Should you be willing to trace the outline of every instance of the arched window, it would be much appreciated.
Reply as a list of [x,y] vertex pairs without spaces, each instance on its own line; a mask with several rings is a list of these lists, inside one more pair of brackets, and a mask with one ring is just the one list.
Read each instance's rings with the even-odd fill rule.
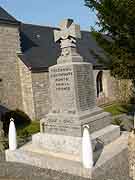
[[97,92],[97,96],[98,98],[101,92],[102,94],[103,90],[103,81],[102,80],[103,76],[103,72],[101,71],[97,74],[96,83]]

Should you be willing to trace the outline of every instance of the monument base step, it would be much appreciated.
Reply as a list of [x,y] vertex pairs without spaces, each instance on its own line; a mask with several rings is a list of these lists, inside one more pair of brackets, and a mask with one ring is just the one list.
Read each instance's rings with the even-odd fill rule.
[[[101,129],[105,127],[110,125],[112,121],[112,117],[110,113],[106,112],[104,112],[101,108],[97,107],[96,107],[91,110],[88,110],[82,113],[78,113],[77,115],[73,115],[64,113],[57,113],[59,114],[54,113],[50,113],[44,118],[40,121],[40,129],[42,133],[57,134],[69,136],[72,134],[72,136],[79,137],[81,137],[83,133],[83,126],[85,125],[89,125],[90,129],[90,133],[92,133]],[[64,122],[63,120],[64,118]]]
[[105,146],[100,152],[94,161],[95,163],[94,167],[91,169],[87,169],[82,166],[82,164],[75,156],[62,154],[58,153],[54,153],[46,151],[38,147],[32,146],[34,145],[30,143],[14,151],[6,150],[5,155],[6,153],[6,159],[7,161],[24,163],[42,168],[45,168],[67,173],[88,178],[94,177],[94,174],[99,167],[104,166],[106,162],[111,161],[116,156],[122,152],[127,148],[127,143],[128,133],[125,133],[111,143]]
[[[57,153],[62,153],[72,155],[78,157],[78,158],[81,162],[82,156],[82,137],[67,136],[55,134],[41,133],[39,133],[32,136],[32,143],[33,145],[52,152]],[[120,130],[119,126],[114,125],[110,125],[106,127],[91,134],[92,145],[93,149],[94,152],[113,141],[120,136]]]

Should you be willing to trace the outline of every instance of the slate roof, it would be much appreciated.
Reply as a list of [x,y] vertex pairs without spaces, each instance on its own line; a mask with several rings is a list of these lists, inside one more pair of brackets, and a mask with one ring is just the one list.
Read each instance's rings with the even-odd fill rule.
[[25,64],[33,69],[43,69],[47,68],[52,65],[56,64],[57,57],[59,56],[60,52],[60,50],[59,45],[54,42],[53,30],[58,28],[56,28],[46,27],[34,25],[25,24],[21,24],[20,33],[21,46],[23,55],[21,58]]
[[[23,55],[21,58],[25,64],[34,70],[42,70],[46,69],[50,66],[56,64],[58,58],[60,54],[60,49],[59,44],[54,43],[54,36],[53,31],[59,28],[57,28],[42,26],[26,24],[21,24],[20,34],[21,40],[21,44]],[[96,53],[101,55],[103,51],[102,50],[97,44],[96,42],[90,33],[91,32],[83,31],[81,32],[82,36],[82,39],[77,41],[78,51],[83,57],[86,62],[91,62],[94,66],[98,67],[102,65],[98,63],[98,62],[97,58],[92,55],[91,50],[97,51],[96,52]]]
[[18,21],[5,10],[1,7],[0,8],[0,23],[13,24],[19,24],[19,21]]
[[[56,64],[58,58],[60,54],[60,49],[59,44],[54,43],[54,35],[53,31],[57,29],[58,31],[58,28],[43,26],[27,24],[21,23],[18,21],[7,12],[1,7],[0,8],[0,23],[15,24],[19,24],[20,30],[20,40],[22,52],[22,55],[19,55],[21,59],[30,69],[34,71],[41,70],[45,71],[49,69],[47,68],[52,65]],[[81,33],[82,35],[82,39],[77,42],[78,51],[83,57],[86,62],[91,62],[94,66],[95,67],[101,67],[102,65],[98,63],[98,59],[90,52],[94,50],[98,55],[102,56],[103,52],[101,48],[99,47],[94,39],[88,31],[83,31]]]

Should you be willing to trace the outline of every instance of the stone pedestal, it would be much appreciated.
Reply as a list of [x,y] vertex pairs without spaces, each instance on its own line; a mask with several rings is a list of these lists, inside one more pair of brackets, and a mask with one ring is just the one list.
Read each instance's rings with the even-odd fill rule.
[[[65,158],[69,156],[74,156],[81,164],[82,162],[82,136],[72,136],[72,132],[71,131],[71,135],[66,136],[68,135],[61,134],[43,133],[39,133],[32,136],[32,142],[33,146],[35,146],[48,151],[48,152],[57,153],[64,154],[62,155],[66,157]],[[93,151],[95,154],[99,149],[95,149],[96,145],[97,147],[98,145],[103,147],[103,146],[107,145],[118,138],[120,135],[120,130],[119,126],[109,125],[110,126],[106,126],[106,127],[92,133],[91,132],[91,136]]]
[[[75,62],[69,61],[71,62],[66,64],[62,56],[63,62],[62,60],[60,65],[59,63],[49,68],[50,93],[51,97],[51,108],[49,114],[45,118],[41,120],[41,134],[35,135],[33,137],[33,144],[37,144],[36,145],[54,153],[58,152],[61,153],[65,153],[65,156],[70,155],[74,155],[78,158],[81,163],[82,161],[82,144],[83,126],[87,124],[89,127],[90,134],[97,132],[106,127],[110,130],[110,126],[112,118],[109,113],[105,112],[100,108],[96,106],[95,89],[94,85],[92,65],[90,63],[80,62]],[[120,135],[120,129],[114,126],[113,133],[116,134],[115,138],[112,136],[114,139]],[[74,59],[74,56],[72,55],[64,57],[65,58]],[[102,135],[97,137],[100,139],[103,134],[107,135],[104,130]],[[103,143],[105,143],[104,140],[103,138]],[[108,130],[108,135],[110,133]]]
[[102,109],[96,106],[95,90],[93,76],[92,65],[89,63],[72,62],[74,63],[65,63],[56,65],[49,68],[50,88],[51,99],[52,109],[50,109],[50,113],[43,119],[41,121],[41,132],[56,134],[63,134],[69,136],[75,136],[82,137],[82,129],[83,125],[88,124],[90,127],[90,133],[100,129],[110,124],[111,122],[111,117],[109,113],[105,113]]
[[112,119],[110,114],[106,112],[103,112],[102,109],[98,108],[94,108],[91,112],[89,111],[86,112],[79,115],[72,115],[67,113],[63,114],[63,113],[58,114],[50,113],[45,118],[41,120],[41,132],[43,133],[58,134],[65,135],[69,136],[82,137],[83,130],[83,126],[86,124],[89,125],[90,129],[90,133],[92,133],[105,127],[111,124],[111,121]]
[[[79,160],[77,155],[73,154],[68,154],[62,153],[61,149],[63,148],[67,148],[67,152],[69,147],[72,147],[72,136],[71,138],[69,137],[70,142],[66,147],[64,140],[65,137],[61,138],[60,136],[61,141],[63,141],[63,147],[62,144],[57,144],[57,149],[60,152],[54,153],[52,149],[48,151],[46,148],[42,148],[41,144],[40,143],[40,139],[43,138],[42,142],[44,142],[43,146],[45,146],[47,142],[51,145],[49,146],[54,145],[52,140],[50,140],[50,136],[47,135],[49,134],[38,133],[40,134],[35,135],[34,140],[33,142],[35,142],[37,137],[38,146],[36,143],[30,143],[29,143],[22,147],[14,151],[6,150],[5,155],[6,153],[6,159],[7,161],[24,163],[42,168],[50,169],[58,171],[62,173],[66,173],[91,179],[96,179],[97,174],[103,174],[106,170],[106,174],[111,173],[114,175],[111,169],[113,165],[115,168],[115,162],[117,163],[116,159],[119,155],[123,158],[123,153],[127,148],[127,139],[128,135],[127,134],[123,134],[123,135],[119,137],[119,128],[114,130],[114,127],[112,127],[105,129],[101,132],[96,132],[90,136],[94,137],[93,136],[97,139],[96,137],[102,137],[100,140],[98,139],[97,145],[103,141],[105,142],[105,146],[98,148],[100,149],[96,148],[99,146],[94,146],[94,161],[95,165],[92,169],[88,169],[84,168],[80,160]],[[81,148],[79,146],[81,141],[80,139],[80,143],[79,140],[76,142],[76,149],[79,149],[75,152],[81,152]],[[56,139],[58,135],[54,136]]]

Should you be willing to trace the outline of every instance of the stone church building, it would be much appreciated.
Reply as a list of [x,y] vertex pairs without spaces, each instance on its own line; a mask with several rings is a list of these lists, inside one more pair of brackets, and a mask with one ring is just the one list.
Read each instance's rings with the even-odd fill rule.
[[[48,76],[48,67],[56,64],[57,59],[60,54],[60,49],[59,44],[54,43],[54,35],[53,31],[57,29],[53,27],[25,24],[18,21],[2,8],[0,8],[0,106],[4,108],[11,109],[19,109],[23,111],[29,115],[33,119],[40,119],[44,117],[48,111],[49,107],[49,102],[48,95],[49,91]],[[93,63],[93,70],[95,81],[95,87],[97,99],[98,104],[106,103],[115,99],[115,81],[110,75],[109,70],[105,68],[102,64],[98,63],[98,59],[92,54],[93,49],[98,55],[102,54],[102,49],[98,46],[96,42],[88,31],[81,31],[82,39],[77,41],[78,51],[85,60],[85,61]]]

